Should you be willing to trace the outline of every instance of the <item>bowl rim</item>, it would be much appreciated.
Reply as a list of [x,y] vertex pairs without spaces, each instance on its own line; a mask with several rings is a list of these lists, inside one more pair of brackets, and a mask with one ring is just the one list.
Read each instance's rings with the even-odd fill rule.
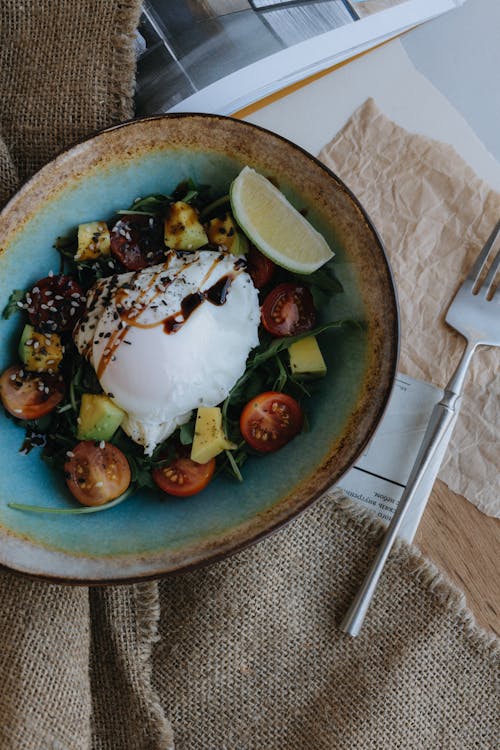
[[[380,257],[384,264],[391,295],[391,305],[393,309],[392,356],[387,366],[387,387],[362,441],[349,464],[336,479],[336,483],[350,470],[373,437],[384,415],[395,384],[401,344],[400,308],[394,276],[383,240],[366,210],[357,197],[338,175],[313,154],[284,136],[256,124],[231,116],[199,112],[173,112],[136,117],[94,132],[83,138],[76,140],[59,151],[53,158],[34,173],[22,181],[14,193],[0,210],[0,220],[43,174],[45,170],[52,168],[73,151],[110,133],[136,127],[148,122],[180,119],[184,120],[201,118],[209,120],[230,121],[250,130],[256,130],[285,144],[300,153],[327,174],[348,197],[360,213],[373,236],[381,252]],[[230,548],[219,551],[205,551],[202,558],[186,564],[180,564],[165,570],[127,575],[123,577],[103,576],[96,578],[75,578],[19,569],[0,562],[0,571],[9,572],[28,579],[72,586],[85,586],[130,585],[136,583],[163,579],[173,575],[179,575],[226,559],[280,530],[313,504],[326,492],[334,486],[330,482],[317,488],[287,513],[285,517],[274,519],[268,525],[234,544]],[[10,535],[8,530],[0,526],[0,532],[6,531]],[[40,546],[35,542],[27,540],[29,544]]]

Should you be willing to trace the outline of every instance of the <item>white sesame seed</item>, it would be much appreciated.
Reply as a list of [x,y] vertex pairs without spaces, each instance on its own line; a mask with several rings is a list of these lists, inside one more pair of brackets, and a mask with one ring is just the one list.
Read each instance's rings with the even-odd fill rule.
[[73,458],[75,454],[71,451],[68,450],[66,453],[66,456],[69,458]]
[[103,440],[101,440],[99,444],[99,448],[102,449],[106,448],[105,447],[105,441]]
[[36,286],[32,288],[32,294],[38,294],[40,290],[38,286]]
[[15,413],[22,413],[22,409],[15,409],[15,411],[14,409]]
[[51,279],[54,275],[54,273],[51,269],[48,274],[48,275]]
[[98,481],[100,482],[96,482],[95,485],[96,488],[99,488],[104,486],[104,482],[102,481]]
[[10,380],[14,380],[12,381],[16,380],[16,375],[15,373],[10,376]]

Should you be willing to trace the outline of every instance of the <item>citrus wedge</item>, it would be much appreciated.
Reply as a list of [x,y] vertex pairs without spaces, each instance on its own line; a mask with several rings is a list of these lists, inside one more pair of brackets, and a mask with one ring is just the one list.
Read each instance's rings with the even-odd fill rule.
[[334,254],[324,238],[269,180],[246,165],[232,183],[230,190],[231,211],[240,227],[254,245],[265,255],[278,265],[290,271],[302,274],[310,274],[330,259]]

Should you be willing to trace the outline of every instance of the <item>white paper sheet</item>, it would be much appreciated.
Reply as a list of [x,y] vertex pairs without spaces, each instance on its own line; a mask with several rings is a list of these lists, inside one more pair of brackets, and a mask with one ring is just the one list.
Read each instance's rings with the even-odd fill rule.
[[[396,380],[386,413],[370,445],[353,467],[339,483],[339,487],[350,497],[366,506],[385,522],[390,521],[404,490],[419,449],[433,408],[443,395],[441,390],[427,383],[399,374]],[[400,536],[410,542],[413,539],[432,487],[432,482],[423,481],[416,497],[401,527]]]

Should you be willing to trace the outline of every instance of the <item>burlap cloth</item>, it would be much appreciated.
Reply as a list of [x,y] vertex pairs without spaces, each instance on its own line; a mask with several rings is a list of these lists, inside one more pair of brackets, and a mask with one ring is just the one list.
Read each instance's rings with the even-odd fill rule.
[[[227,561],[161,582],[110,588],[68,588],[30,581],[5,572],[0,576],[0,693],[0,747],[4,750],[162,750],[175,746],[177,750],[347,750],[496,749],[499,743],[497,678],[499,642],[477,628],[461,597],[417,551],[401,544],[391,558],[362,636],[354,641],[340,635],[336,626],[373,553],[381,528],[364,513],[332,495],[322,500],[279,533]],[[131,115],[131,82],[133,78],[133,30],[138,20],[139,2],[3,0],[0,11],[1,109],[0,183],[4,199],[25,176],[70,141]]]

